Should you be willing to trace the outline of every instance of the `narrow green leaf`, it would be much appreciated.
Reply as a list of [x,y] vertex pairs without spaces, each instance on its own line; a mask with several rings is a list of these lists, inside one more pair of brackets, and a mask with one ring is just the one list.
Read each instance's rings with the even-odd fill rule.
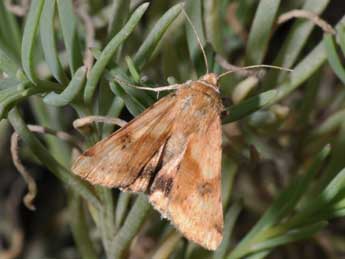
[[77,97],[81,95],[83,87],[85,82],[86,76],[86,67],[82,67],[77,70],[72,79],[68,85],[64,90],[64,91],[59,94],[53,92],[44,97],[44,102],[51,105],[56,106],[64,106],[69,104]]
[[180,3],[172,7],[160,18],[152,29],[149,34],[136,53],[133,59],[135,64],[138,68],[142,68],[144,64],[148,62],[164,34],[167,30],[171,24],[177,17],[180,13],[184,5]]
[[338,42],[341,48],[343,55],[344,57],[345,55],[345,25],[343,24],[342,24],[338,27],[337,32],[338,37],[339,41]]
[[0,71],[2,71],[9,75],[14,77],[15,76],[17,71],[19,67],[15,62],[16,61],[12,60],[0,47]]
[[136,9],[129,20],[119,33],[116,34],[111,41],[110,41],[102,52],[101,57],[97,61],[91,70],[89,74],[88,80],[85,88],[84,99],[87,104],[91,103],[93,97],[98,83],[107,65],[115,53],[117,48],[124,42],[133,31],[138,23],[145,12],[149,5],[148,3],[144,3]]
[[[113,101],[109,109],[106,114],[106,116],[113,117],[119,117],[125,105],[123,99],[117,96],[113,99]],[[107,125],[103,125],[102,132],[102,134],[103,138],[109,135],[113,131],[114,127],[114,125],[108,124]]]
[[132,81],[129,77],[127,77],[123,70],[120,69],[110,70],[107,76],[112,82],[113,80],[112,76],[122,79],[123,83],[120,84],[122,89],[124,90],[126,94],[137,100],[138,102],[142,104],[143,107],[147,107],[153,104],[155,100],[151,92],[137,89],[126,84],[126,82],[132,83],[132,84],[136,82]]
[[114,37],[116,33],[118,33],[125,22],[129,14],[130,8],[130,1],[126,0],[113,0],[112,6],[111,9],[111,13],[109,22],[108,27],[108,38],[110,39]]
[[0,80],[0,101],[1,99],[1,90],[7,89],[13,87],[14,87],[20,84],[20,81],[15,78],[8,78]]
[[324,190],[320,195],[320,199],[322,200],[322,204],[323,202],[327,203],[331,203],[334,199],[345,187],[345,168],[339,172],[332,180],[327,186]]
[[[205,69],[205,65],[201,50],[199,45],[198,40],[193,29],[192,25],[185,21],[186,32],[187,42],[190,56],[198,75],[202,75],[206,73]],[[206,43],[204,29],[204,25],[202,11],[203,8],[201,0],[187,0],[185,8],[188,16],[189,16],[198,36],[203,47],[205,47]]]
[[290,74],[290,78],[285,81],[277,87],[278,93],[272,100],[272,104],[278,102],[284,98],[288,95],[304,82],[316,71],[317,71],[326,60],[326,55],[322,41],[298,64]]
[[221,259],[225,258],[225,256],[229,248],[233,229],[240,213],[242,208],[242,205],[238,202],[234,204],[233,204],[228,211],[225,216],[224,223],[224,231],[223,229],[224,236],[221,244],[214,253],[213,255],[213,259]]
[[313,141],[312,140],[331,133],[339,129],[339,128],[344,121],[345,117],[345,109],[342,109],[329,116],[328,117],[325,121],[321,123],[318,127],[311,131],[310,135],[308,137],[307,142]]
[[345,162],[344,158],[345,150],[345,123],[343,118],[343,121],[339,130],[336,137],[334,138],[333,145],[333,150],[332,155],[330,161],[324,171],[318,183],[318,191],[321,192],[339,172],[341,169],[345,167]]
[[120,228],[121,224],[122,225],[126,215],[127,215],[129,205],[132,194],[127,192],[121,192],[118,199],[116,209],[116,223],[115,223],[117,228]]
[[236,258],[240,253],[241,255],[250,248],[255,239],[263,230],[267,229],[275,224],[290,212],[296,205],[309,185],[315,174],[317,173],[323,162],[329,154],[331,149],[327,145],[318,155],[310,167],[309,167],[307,172],[303,175],[294,179],[286,189],[281,192],[269,208],[255,225],[245,237],[241,241],[236,247],[231,254],[230,258]]
[[[293,66],[306,43],[315,25],[313,22],[307,20],[301,19],[297,19],[294,23],[289,32],[278,54],[273,63],[275,65],[283,67],[290,68]],[[322,13],[330,2],[330,0],[306,0],[302,8],[303,10],[310,11],[318,15]],[[263,83],[264,89],[270,89],[275,86],[275,84],[282,82],[283,79],[287,77],[286,73],[280,71],[270,70],[269,73]]]
[[145,106],[142,104],[135,98],[129,95],[118,85],[113,82],[110,82],[111,89],[117,97],[118,96],[122,98],[126,106],[130,113],[134,116],[136,116],[143,112],[145,110]]
[[253,254],[246,256],[246,259],[261,259],[265,258],[270,254],[271,250],[263,250],[265,251],[260,251],[254,254]]
[[46,81],[37,81],[35,86],[29,81],[22,82],[21,81],[15,86],[10,87],[0,91],[0,119],[6,116],[8,111],[21,101],[26,99],[31,96],[36,94],[45,93],[49,91],[56,90],[55,85],[47,84]]
[[26,98],[27,97],[37,93],[42,92],[39,88],[35,87],[26,81],[25,83],[19,82],[19,84],[13,87],[5,89],[0,92],[0,119],[4,118],[6,117],[9,110],[16,104],[21,100]]
[[80,195],[86,200],[93,206],[97,209],[101,209],[101,205],[99,199],[93,192],[89,186],[79,178],[72,173],[53,158],[50,153],[36,137],[32,132],[30,132],[25,123],[21,117],[17,109],[12,109],[9,114],[8,118],[11,124],[15,130],[23,140],[29,147],[31,152],[42,162],[42,164],[46,165],[51,172],[58,178],[68,186],[70,186],[74,191]]
[[33,53],[35,45],[36,37],[39,26],[39,23],[43,7],[45,0],[32,0],[30,8],[27,18],[24,29],[21,51],[22,51],[21,56],[22,65],[26,75],[31,82],[35,83],[37,81],[37,77],[35,73],[35,68],[33,62],[34,62]]
[[19,87],[25,88],[24,87],[21,83],[20,81],[19,84],[14,87],[9,87],[1,90],[0,93],[0,102],[2,102],[8,98],[13,95],[17,92]]
[[78,250],[82,258],[92,259],[96,259],[98,258],[94,243],[90,237],[90,225],[88,222],[86,215],[86,210],[84,209],[83,202],[80,196],[73,191],[69,189],[68,204],[68,212],[70,220],[69,223],[71,227],[71,231],[75,240]]
[[63,37],[64,42],[68,57],[71,74],[73,75],[78,68],[83,64],[82,59],[82,54],[79,41],[77,27],[77,20],[74,13],[72,0],[57,0],[59,18],[61,26]]
[[204,2],[204,10],[205,29],[208,41],[212,44],[213,49],[218,53],[223,55],[225,54],[224,49],[224,44],[222,32],[223,32],[222,23],[221,4],[221,0],[207,0],[205,1]]
[[343,83],[344,85],[345,83],[345,71],[338,56],[335,46],[333,35],[327,34],[325,34],[323,38],[323,42],[325,47],[326,52],[328,61],[334,72]]
[[136,200],[127,217],[122,227],[118,232],[115,237],[112,243],[114,247],[115,254],[114,258],[122,258],[124,253],[130,244],[133,239],[139,231],[146,217],[151,210],[151,206],[148,202],[146,198],[143,194],[140,194]]
[[20,61],[21,36],[20,30],[18,24],[16,17],[10,12],[9,12],[5,6],[4,1],[0,1],[0,46],[6,53],[15,63],[19,63]]
[[67,85],[68,79],[62,67],[59,59],[58,52],[56,47],[56,43],[54,27],[54,21],[56,9],[56,0],[45,1],[42,13],[40,25],[40,35],[44,56],[50,70],[52,74],[55,78],[60,84]]
[[268,47],[269,40],[271,35],[273,24],[275,20],[281,0],[261,0],[257,9],[253,23],[252,23],[246,50],[246,65],[258,64],[262,63]]
[[229,113],[226,117],[222,118],[222,122],[224,123],[228,123],[239,120],[263,108],[268,103],[276,96],[278,92],[275,90],[271,90],[262,93],[256,96],[251,97],[246,100],[242,101],[242,102],[227,109],[228,114]]
[[134,63],[130,57],[128,56],[126,56],[126,61],[128,68],[129,71],[135,83],[138,83],[140,79],[140,77],[139,73],[136,68]]
[[[289,230],[287,233],[281,236],[264,241],[263,242],[252,245],[250,252],[254,252],[270,249],[286,244],[311,237],[313,235],[318,232],[327,225],[327,222],[323,221],[318,223],[303,227],[296,229]],[[228,257],[231,258],[233,257]]]

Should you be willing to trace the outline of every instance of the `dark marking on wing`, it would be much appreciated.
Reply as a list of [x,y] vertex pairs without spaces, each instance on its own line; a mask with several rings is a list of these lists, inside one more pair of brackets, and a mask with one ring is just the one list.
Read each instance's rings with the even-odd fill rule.
[[204,183],[199,185],[198,187],[198,191],[201,196],[204,196],[210,194],[212,192],[212,188],[213,188],[211,184],[207,182]]
[[95,149],[93,148],[91,148],[89,149],[82,154],[85,156],[90,157],[95,155]]
[[223,227],[218,224],[215,224],[214,227],[219,234],[220,232],[221,236],[223,232]]
[[127,133],[125,134],[120,138],[121,144],[122,145],[121,148],[122,150],[126,148],[126,146],[127,148],[130,143],[131,145],[132,139],[131,141],[131,136]]
[[164,193],[165,196],[168,196],[172,188],[173,184],[173,178],[169,177],[165,177],[164,176],[160,177],[159,176],[156,180],[155,178],[155,183],[152,188],[151,190],[151,194],[154,191],[158,190]]

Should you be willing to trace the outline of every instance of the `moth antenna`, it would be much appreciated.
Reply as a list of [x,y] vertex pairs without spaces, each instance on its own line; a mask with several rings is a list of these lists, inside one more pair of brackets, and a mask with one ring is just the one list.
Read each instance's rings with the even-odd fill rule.
[[277,66],[269,65],[261,64],[263,65],[254,65],[243,67],[236,69],[227,71],[223,73],[218,76],[217,75],[217,80],[218,80],[223,77],[229,74],[234,73],[238,71],[246,70],[251,69],[264,68],[268,68],[280,70],[289,72],[293,72],[293,69],[286,68]]
[[175,90],[181,87],[181,84],[176,84],[164,86],[156,87],[145,87],[132,84],[124,81],[116,77],[113,77],[114,80],[120,84],[123,84],[130,87],[142,90],[144,90],[156,92],[167,91],[171,90]]
[[195,27],[187,13],[183,7],[182,10],[182,11],[187,20],[191,27],[193,32],[196,37],[198,44],[202,52],[203,57],[206,68],[206,74],[210,73],[209,72],[209,67],[207,58],[206,53],[204,49],[200,38]]

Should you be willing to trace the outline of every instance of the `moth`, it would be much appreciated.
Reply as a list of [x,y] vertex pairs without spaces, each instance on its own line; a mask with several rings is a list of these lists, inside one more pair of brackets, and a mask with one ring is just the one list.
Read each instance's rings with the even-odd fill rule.
[[119,188],[124,191],[147,193],[150,202],[156,210],[160,212],[163,217],[169,219],[186,238],[210,250],[214,250],[221,244],[223,233],[223,218],[221,194],[221,124],[220,115],[223,110],[219,89],[217,74],[209,73],[195,81],[189,81],[179,86],[176,91],[162,98],[130,122],[108,137],[95,144],[76,159],[72,167],[73,172],[91,183],[113,188]]

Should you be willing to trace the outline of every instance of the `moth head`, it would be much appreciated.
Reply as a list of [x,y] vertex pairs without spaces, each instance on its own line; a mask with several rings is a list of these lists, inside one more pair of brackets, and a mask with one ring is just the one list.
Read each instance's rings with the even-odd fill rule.
[[217,89],[219,88],[218,83],[217,75],[214,73],[209,73],[205,75],[200,78],[200,80]]

